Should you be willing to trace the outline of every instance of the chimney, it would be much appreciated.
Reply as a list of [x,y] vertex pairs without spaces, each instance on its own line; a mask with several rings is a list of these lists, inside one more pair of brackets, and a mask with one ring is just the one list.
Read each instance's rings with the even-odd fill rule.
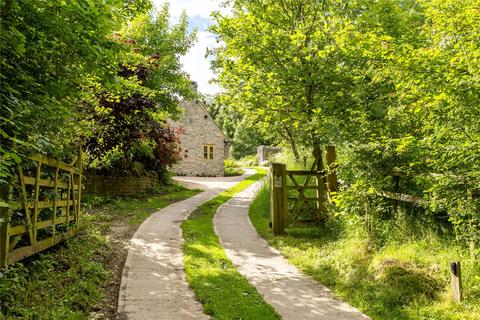
[[197,92],[198,88],[198,84],[194,81],[190,81],[190,83],[191,87],[194,92]]

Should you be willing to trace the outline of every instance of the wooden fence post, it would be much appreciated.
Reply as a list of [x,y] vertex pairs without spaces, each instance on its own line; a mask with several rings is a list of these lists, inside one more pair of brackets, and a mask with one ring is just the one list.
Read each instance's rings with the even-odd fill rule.
[[332,196],[332,192],[333,193],[338,191],[338,186],[337,177],[335,169],[336,153],[335,146],[326,146],[326,156],[327,174],[327,178],[328,198],[331,203]]
[[[6,265],[7,252],[9,248],[9,242],[7,228],[8,220],[8,208],[6,207],[0,206],[0,268]],[[0,190],[0,200],[6,203],[8,200],[8,192],[7,187],[2,187]]]
[[317,218],[320,222],[326,213],[324,202],[325,198],[325,178],[323,158],[323,151],[319,144],[314,144],[313,149],[314,163],[311,169],[320,173],[316,175],[316,182],[317,190],[316,188],[317,204]]
[[272,231],[274,235],[280,234],[284,233],[284,227],[288,224],[287,199],[286,176],[286,167],[284,164],[272,163],[270,170],[270,190],[271,212],[271,217]]
[[462,300],[462,286],[461,267],[461,263],[459,262],[452,262],[450,263],[451,273],[451,281],[452,289],[454,300],[459,304]]
[[82,155],[82,149],[80,145],[78,148],[78,158],[76,162],[76,166],[79,171],[77,178],[76,185],[77,183],[77,206],[76,210],[77,216],[76,222],[76,226],[77,228],[80,220],[81,201],[82,183],[83,168]]

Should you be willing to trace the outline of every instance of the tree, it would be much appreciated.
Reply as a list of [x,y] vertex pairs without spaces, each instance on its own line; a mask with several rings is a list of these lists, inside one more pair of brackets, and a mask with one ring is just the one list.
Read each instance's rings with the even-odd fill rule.
[[[219,82],[228,90],[224,98],[272,130],[277,131],[290,142],[292,149],[296,153],[295,141],[305,144],[330,143],[345,139],[346,130],[339,129],[348,125],[347,116],[352,115],[357,118],[359,112],[374,116],[385,111],[386,107],[377,99],[373,99],[378,104],[366,107],[359,101],[367,88],[360,87],[370,81],[368,70],[373,64],[380,64],[386,52],[380,44],[389,37],[379,32],[355,30],[355,25],[363,22],[363,7],[365,3],[358,3],[351,7],[342,2],[332,1],[313,2],[309,1],[234,1],[233,16],[216,15],[217,23],[212,29],[225,44],[214,52],[216,59],[214,65],[219,72]],[[373,83],[390,91],[393,87],[388,83]],[[386,97],[386,92],[374,93]],[[357,88],[362,88],[362,92],[355,93]]]
[[218,95],[214,97],[209,97],[208,102],[206,104],[208,111],[222,131],[226,134],[230,142],[230,155],[237,159],[250,155],[256,154],[258,145],[269,145],[275,141],[274,135],[261,131],[261,126],[258,126],[254,119],[252,119],[242,114],[232,106],[226,105]]
[[[479,207],[478,191],[480,167],[479,148],[479,49],[478,32],[480,25],[479,0],[457,1],[389,0],[329,1],[260,1],[232,0],[233,14],[228,16],[216,15],[216,24],[212,29],[224,44],[213,52],[219,82],[226,90],[223,99],[236,108],[245,116],[253,118],[270,131],[276,130],[295,149],[294,143],[312,147],[328,143],[336,144],[345,154],[341,168],[347,187],[355,193],[359,186],[367,190],[396,189],[398,185],[390,175],[397,173],[412,176],[402,187],[406,191],[416,192],[432,200],[432,208],[447,208],[458,238],[474,242],[479,239],[480,225],[477,212]],[[363,193],[357,196],[367,198]]]
[[186,16],[182,17],[177,25],[170,27],[168,21],[168,7],[164,6],[162,10],[155,15],[147,14],[139,15],[116,36],[118,41],[130,48],[122,57],[117,73],[117,86],[106,90],[102,89],[98,92],[92,83],[90,86],[93,99],[83,107],[83,122],[91,128],[93,134],[89,135],[86,142],[87,153],[92,160],[103,157],[113,150],[120,150],[123,155],[123,168],[128,168],[133,156],[132,148],[135,144],[152,142],[156,161],[163,167],[170,165],[176,161],[179,153],[177,132],[168,126],[165,121],[169,117],[177,117],[179,98],[192,96],[188,79],[180,70],[179,56],[186,53],[196,35],[187,31],[188,25]]
[[88,7],[82,0],[62,1],[5,0],[0,2],[1,21],[0,26],[0,101],[1,105],[0,122],[0,182],[4,182],[11,174],[12,165],[21,161],[21,156],[34,150],[44,152],[59,158],[69,158],[75,151],[72,143],[84,130],[77,120],[75,112],[80,101],[84,99],[84,84],[94,77],[100,86],[114,81],[115,74],[111,67],[119,62],[115,60],[123,48],[111,38],[113,31],[121,27],[122,23],[140,12],[146,12],[151,6],[150,1],[134,0],[126,2],[118,0],[101,1],[97,0],[89,1]]

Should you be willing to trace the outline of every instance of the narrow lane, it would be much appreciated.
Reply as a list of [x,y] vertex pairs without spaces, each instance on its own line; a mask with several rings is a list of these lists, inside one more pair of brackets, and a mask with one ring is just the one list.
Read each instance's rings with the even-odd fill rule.
[[128,253],[123,272],[119,296],[117,318],[121,320],[131,319],[135,320],[188,319],[210,319],[203,312],[202,305],[196,300],[185,279],[181,248],[182,238],[180,225],[197,206],[213,198],[222,191],[231,187],[250,174],[239,177],[218,177],[212,178],[182,177],[174,178],[178,182],[206,190],[191,198],[172,204],[154,213],[146,220],[142,224],[131,239]]
[[302,274],[292,265],[288,263],[278,251],[268,246],[266,242],[256,231],[249,220],[248,213],[249,207],[254,198],[256,191],[259,187],[259,182],[239,193],[220,208],[214,219],[215,229],[224,248],[229,258],[237,268],[257,289],[263,296],[264,300],[275,308],[284,320],[310,319],[323,320],[363,320],[369,318],[350,305],[334,297],[330,290],[309,277]]

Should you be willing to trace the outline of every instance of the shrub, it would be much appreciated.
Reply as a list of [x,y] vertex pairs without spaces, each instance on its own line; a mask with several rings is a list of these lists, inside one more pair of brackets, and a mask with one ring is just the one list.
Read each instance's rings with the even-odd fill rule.
[[258,165],[257,155],[249,155],[239,160],[238,163],[243,167],[250,167]]
[[224,164],[225,168],[236,168],[240,167],[240,164],[234,159],[231,158],[229,159],[224,160]]

